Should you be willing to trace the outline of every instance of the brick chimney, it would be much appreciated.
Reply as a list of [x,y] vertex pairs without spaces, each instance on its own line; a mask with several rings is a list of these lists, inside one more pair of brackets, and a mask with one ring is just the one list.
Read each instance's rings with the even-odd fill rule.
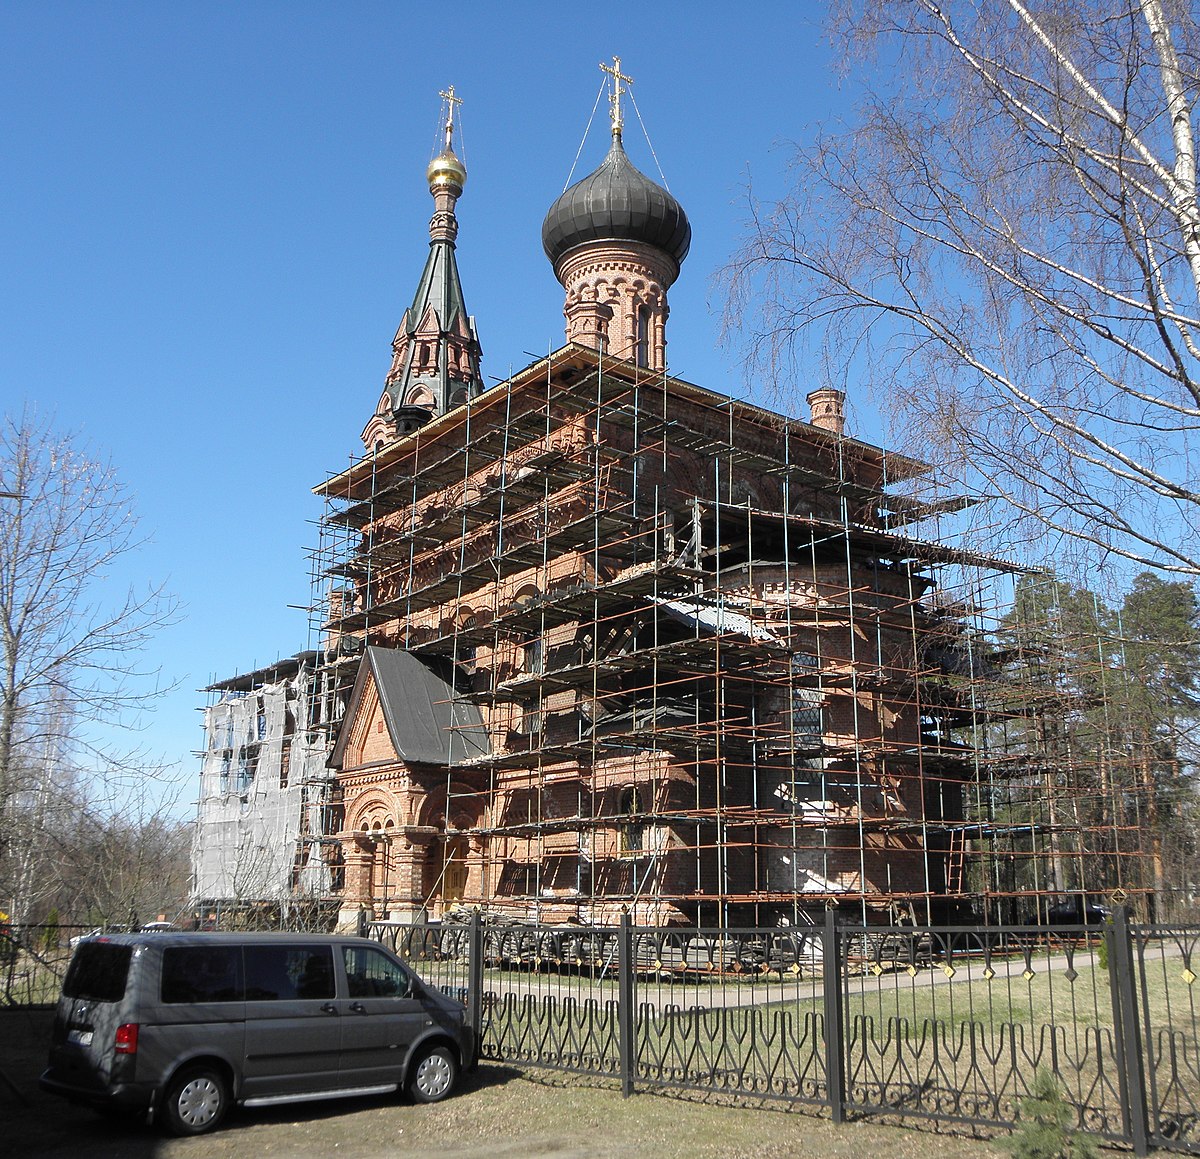
[[844,410],[845,392],[830,388],[823,388],[810,392],[806,397],[811,410],[810,424],[840,436],[845,433],[845,414]]

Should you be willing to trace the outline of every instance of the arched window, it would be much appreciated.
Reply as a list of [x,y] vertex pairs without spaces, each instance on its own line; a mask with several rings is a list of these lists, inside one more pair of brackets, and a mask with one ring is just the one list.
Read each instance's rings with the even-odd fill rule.
[[544,638],[540,635],[533,638],[523,645],[523,662],[526,673],[533,675],[542,675],[544,671]]
[[622,790],[617,811],[624,818],[619,830],[619,851],[624,854],[632,854],[641,853],[644,849],[645,838],[644,805],[642,791],[636,786],[631,785]]
[[638,366],[645,367],[649,366],[650,332],[650,308],[645,305],[638,305],[636,313],[635,355],[635,361]]

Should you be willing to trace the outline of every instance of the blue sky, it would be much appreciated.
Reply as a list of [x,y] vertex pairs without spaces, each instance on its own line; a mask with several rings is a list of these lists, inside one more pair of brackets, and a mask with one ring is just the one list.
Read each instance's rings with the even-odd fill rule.
[[[150,543],[130,562],[129,581],[165,578],[184,604],[181,624],[162,633],[149,660],[180,686],[150,717],[143,741],[172,766],[190,801],[204,684],[309,646],[307,618],[308,560],[321,508],[309,488],[350,461],[388,369],[391,338],[424,262],[431,202],[422,174],[436,142],[438,90],[453,82],[461,96],[468,184],[459,208],[459,258],[468,306],[477,319],[489,382],[563,342],[562,294],[540,249],[540,220],[564,185],[600,84],[599,61],[620,54],[668,182],[693,222],[693,248],[671,297],[670,358],[673,372],[716,389],[748,394],[735,352],[721,348],[716,273],[735,248],[745,216],[745,183],[767,197],[785,186],[789,140],[809,139],[819,123],[845,114],[846,102],[818,24],[822,5],[701,3],[640,5],[329,3],[86,3],[10,0],[0,11],[0,400],[6,412],[32,400],[111,458],[134,493]],[[574,178],[598,165],[607,144],[602,104]],[[658,177],[631,110],[625,140],[635,165]],[[877,438],[866,404],[850,401],[853,433]]]

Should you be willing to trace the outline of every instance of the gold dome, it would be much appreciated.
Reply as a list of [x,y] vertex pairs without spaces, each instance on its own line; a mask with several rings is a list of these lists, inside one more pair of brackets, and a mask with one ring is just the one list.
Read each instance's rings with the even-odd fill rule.
[[432,192],[440,186],[448,186],[456,189],[461,193],[466,181],[466,168],[450,148],[430,161],[427,172],[427,179]]

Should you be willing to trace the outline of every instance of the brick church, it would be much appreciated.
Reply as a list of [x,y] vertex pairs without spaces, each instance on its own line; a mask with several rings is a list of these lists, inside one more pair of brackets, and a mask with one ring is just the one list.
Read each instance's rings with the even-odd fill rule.
[[448,93],[441,151],[426,173],[434,204],[428,258],[394,340],[391,368],[363,432],[364,456],[315,489],[328,502],[320,556],[324,607],[319,684],[338,706],[331,746],[334,881],[342,917],[443,918],[463,907],[548,922],[607,923],[624,909],[647,924],[796,922],[829,905],[937,918],[947,896],[963,892],[964,788],[971,776],[970,752],[957,737],[966,709],[952,679],[963,625],[937,596],[938,569],[989,564],[904,534],[918,505],[889,489],[923,474],[922,464],[848,436],[840,391],[807,390],[807,419],[790,418],[672,376],[667,361],[668,294],[687,256],[692,230],[680,202],[631,164],[623,139],[620,61],[610,70],[611,142],[601,165],[551,204],[541,232],[546,255],[564,291],[565,345],[487,390],[480,375],[481,347],[456,268],[457,210],[467,173],[453,146],[457,99]]

